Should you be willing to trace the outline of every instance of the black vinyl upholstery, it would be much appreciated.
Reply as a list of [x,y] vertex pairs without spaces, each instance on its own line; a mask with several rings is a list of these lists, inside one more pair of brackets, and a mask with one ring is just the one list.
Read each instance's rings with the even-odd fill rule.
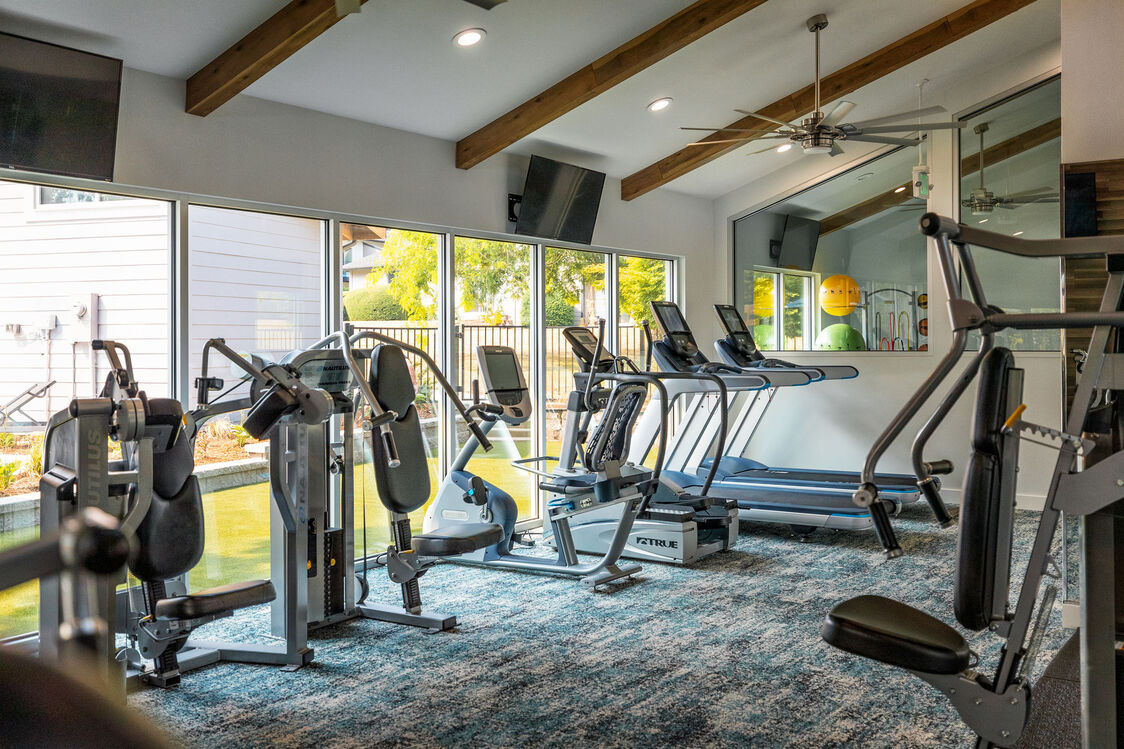
[[620,461],[628,454],[633,426],[640,412],[647,389],[645,385],[631,384],[619,384],[612,391],[610,399],[606,405],[601,419],[588,441],[589,447],[584,458],[584,464],[588,471],[601,471],[607,461]]
[[378,428],[371,432],[373,467],[380,500],[391,512],[409,513],[421,508],[430,497],[430,479],[425,442],[417,410],[414,405],[415,391],[409,368],[402,350],[395,346],[384,344],[372,350],[370,385],[381,407],[399,414],[397,419],[389,424],[400,462],[398,468],[390,468],[383,439]]
[[959,517],[958,562],[954,588],[954,609],[957,620],[965,627],[978,631],[989,626],[993,599],[997,585],[1006,586],[1007,580],[996,580],[996,556],[1000,547],[1000,512],[1004,502],[1014,502],[1015,486],[1003,486],[1003,463],[1004,441],[1017,438],[1002,435],[1002,427],[1007,418],[1009,373],[1014,367],[1014,357],[1008,349],[999,347],[987,353],[980,366],[978,394],[971,432],[971,451],[965,470]]
[[153,491],[151,507],[137,529],[137,553],[128,566],[133,574],[142,581],[166,580],[186,573],[197,564],[202,555],[204,546],[204,519],[198,479],[191,475],[178,493],[167,499]]
[[439,557],[456,555],[469,552],[499,543],[503,537],[503,530],[500,525],[493,523],[467,523],[438,528],[423,534],[413,536],[411,545],[414,551],[420,556]]
[[956,674],[966,669],[970,661],[970,652],[966,641],[953,628],[922,611],[897,601],[879,596],[863,595],[846,601],[831,609],[820,631],[826,642],[845,651],[903,668],[931,674]]
[[[153,490],[163,497],[177,496],[194,470],[193,445],[182,429],[183,412],[179,401],[165,398],[155,398],[148,401],[149,408],[146,417],[146,436],[154,436],[153,455]],[[161,438],[166,433],[170,436]]]
[[270,580],[257,580],[253,581],[233,583],[186,595],[162,599],[156,603],[154,613],[158,620],[169,621],[188,620],[206,616],[214,616],[238,609],[270,602],[276,598],[275,590]]

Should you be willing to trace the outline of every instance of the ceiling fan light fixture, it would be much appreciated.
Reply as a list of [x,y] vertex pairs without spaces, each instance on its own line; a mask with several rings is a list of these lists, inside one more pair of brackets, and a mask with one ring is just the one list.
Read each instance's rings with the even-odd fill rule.
[[458,46],[463,47],[470,47],[479,43],[486,35],[486,31],[482,28],[470,28],[458,32],[453,38],[454,43]]
[[804,146],[804,152],[810,154],[821,154],[825,155],[831,153],[832,149],[832,145],[817,144],[819,145],[810,145]]
[[775,149],[777,153],[783,153],[789,151],[793,147],[792,143],[788,142],[780,145]]
[[653,101],[646,106],[649,112],[658,112],[668,108],[673,101],[673,97],[662,97]]

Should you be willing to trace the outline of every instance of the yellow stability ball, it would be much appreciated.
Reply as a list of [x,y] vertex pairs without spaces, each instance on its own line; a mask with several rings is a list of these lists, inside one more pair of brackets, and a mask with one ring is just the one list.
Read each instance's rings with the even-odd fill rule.
[[821,284],[819,292],[819,299],[823,311],[834,316],[845,316],[854,311],[861,304],[861,291],[856,281],[847,275],[840,274],[827,277]]

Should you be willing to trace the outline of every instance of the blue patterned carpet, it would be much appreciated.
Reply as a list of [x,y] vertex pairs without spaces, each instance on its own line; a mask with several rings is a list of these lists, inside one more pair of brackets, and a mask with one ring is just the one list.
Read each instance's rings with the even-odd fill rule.
[[[264,666],[221,664],[187,674],[179,688],[139,692],[130,702],[193,747],[399,746],[404,747],[529,746],[788,746],[939,747],[971,745],[972,738],[947,702],[927,685],[905,673],[833,650],[817,634],[825,611],[846,597],[874,592],[915,604],[951,622],[950,590],[956,531],[939,531],[929,521],[927,507],[913,507],[897,523],[906,557],[884,562],[873,534],[820,531],[807,544],[793,540],[784,526],[744,525],[737,548],[687,569],[647,564],[636,583],[609,593],[591,593],[575,580],[450,565],[435,567],[421,581],[424,600],[433,611],[457,614],[461,624],[455,631],[436,634],[374,621],[355,621],[315,632],[316,663],[292,674]],[[268,626],[262,609],[209,625],[207,637],[236,636]],[[371,601],[398,602],[398,590],[381,571],[371,571]],[[1040,671],[1066,637],[1056,610],[1036,670]],[[1025,556],[1038,516],[1019,512],[1017,549]],[[973,636],[973,645],[989,669],[1000,644],[996,638]]]

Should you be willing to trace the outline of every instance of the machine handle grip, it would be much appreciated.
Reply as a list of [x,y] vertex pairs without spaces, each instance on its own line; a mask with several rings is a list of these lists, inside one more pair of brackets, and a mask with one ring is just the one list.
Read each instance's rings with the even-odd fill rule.
[[927,474],[931,476],[952,474],[954,466],[951,460],[943,459],[924,463],[924,467]]
[[928,236],[935,236],[939,234],[945,234],[951,239],[956,239],[960,233],[960,226],[958,222],[950,218],[944,217],[938,214],[930,212],[923,215],[919,221],[921,234]]
[[484,451],[489,452],[494,447],[483,431],[476,422],[470,419],[467,423],[471,431]]
[[870,508],[875,530],[884,549],[886,559],[892,559],[903,556],[903,552],[898,543],[886,506],[886,500],[876,499]]
[[398,468],[401,464],[393,435],[388,426],[384,424],[380,429],[380,434],[387,458],[387,465],[391,468]]
[[918,486],[922,494],[930,506],[940,528],[945,529],[951,527],[954,523],[940,494],[939,490],[939,486],[936,480],[930,478],[926,480],[919,482]]

